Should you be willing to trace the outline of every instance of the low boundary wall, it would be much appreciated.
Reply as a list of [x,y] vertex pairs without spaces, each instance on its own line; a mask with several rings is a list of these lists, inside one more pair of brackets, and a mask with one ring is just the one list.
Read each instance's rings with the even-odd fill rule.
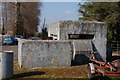
[[50,41],[44,40],[46,41],[38,40],[19,40],[19,46],[18,53],[19,51],[18,56],[18,60],[20,67],[28,68],[43,67],[50,67],[65,66],[70,66],[71,64],[72,55],[73,51],[73,47],[71,42],[69,41]]
[[[28,68],[45,67],[55,67],[62,66],[60,67],[66,66],[70,66],[72,63],[72,61],[77,62],[75,63],[83,64],[88,62],[89,60],[90,52],[93,51],[94,47],[93,42],[92,40],[29,40],[21,39],[19,40],[18,49],[18,62],[20,66],[21,67]],[[106,54],[100,54],[98,55],[106,56]],[[102,57],[98,56],[97,56],[98,59]]]

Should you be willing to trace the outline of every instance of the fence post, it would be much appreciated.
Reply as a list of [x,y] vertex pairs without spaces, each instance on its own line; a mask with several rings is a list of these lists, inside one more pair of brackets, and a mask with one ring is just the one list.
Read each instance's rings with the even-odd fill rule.
[[12,78],[13,76],[13,51],[3,51],[5,52],[0,52],[0,79],[8,78]]

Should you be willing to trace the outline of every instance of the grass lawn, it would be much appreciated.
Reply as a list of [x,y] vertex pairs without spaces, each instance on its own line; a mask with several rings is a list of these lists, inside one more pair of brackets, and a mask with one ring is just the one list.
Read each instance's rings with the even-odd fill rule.
[[86,67],[86,65],[81,66],[67,67],[61,67],[47,68],[32,69],[27,69],[19,68],[17,61],[14,61],[14,79],[18,79],[31,78],[87,78]]
[[116,52],[118,51],[114,51],[112,54],[112,56],[120,56],[120,51]]
[[[31,69],[27,69],[21,68],[18,66],[18,62],[16,61],[14,61],[14,77],[11,79],[9,80],[30,80],[28,79],[32,80],[30,79],[35,80],[86,80],[87,78],[87,65],[77,66],[65,67],[61,67],[47,68],[43,68]],[[112,79],[110,80],[120,80],[120,77],[108,77]],[[99,80],[101,80],[100,78]],[[105,78],[104,80],[106,80]]]

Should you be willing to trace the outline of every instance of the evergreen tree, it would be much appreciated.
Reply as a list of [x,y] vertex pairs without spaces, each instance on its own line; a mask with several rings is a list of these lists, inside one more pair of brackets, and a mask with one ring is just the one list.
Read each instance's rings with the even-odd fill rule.
[[107,30],[108,34],[107,36],[108,42],[110,42],[114,40],[119,41],[120,41],[120,2],[86,2],[83,4],[79,4],[79,10],[78,10],[80,14],[81,15],[83,16],[78,19],[80,20],[84,20],[82,21],[88,20],[92,21],[96,20],[94,21],[99,21],[106,22],[108,26]]

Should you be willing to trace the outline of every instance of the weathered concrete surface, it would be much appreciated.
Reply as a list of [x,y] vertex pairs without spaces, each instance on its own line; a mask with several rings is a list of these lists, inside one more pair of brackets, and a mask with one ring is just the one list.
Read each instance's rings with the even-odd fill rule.
[[98,26],[97,32],[96,32],[94,37],[92,41],[93,49],[93,51],[96,51],[97,55],[96,53],[96,58],[101,61],[106,61],[106,45],[107,39],[106,38],[107,30],[106,32],[107,28],[106,30],[107,27],[102,24]]
[[[60,27],[59,26],[60,22],[56,22],[56,23],[51,24],[48,26],[52,26],[53,29],[49,28],[48,29],[49,33],[48,31],[48,36],[54,37],[53,38],[53,40],[58,39],[56,40],[60,40]],[[57,26],[57,27],[56,28],[56,26]]]
[[[68,40],[69,38],[69,36],[67,35],[72,34],[89,34],[94,35],[94,38],[92,40],[92,46],[94,47],[93,50],[97,52],[96,57],[98,60],[102,60],[106,61],[106,28],[107,28],[106,24],[102,22],[98,22],[94,21],[95,22],[91,21],[58,21],[60,22],[50,24],[49,26],[48,24],[48,34],[49,34],[48,36],[51,37],[50,34],[57,35],[55,34],[59,34],[57,36],[57,40]],[[55,30],[54,30],[55,26],[57,29],[58,27],[58,31]],[[51,29],[52,30],[53,30],[55,31],[52,31],[52,33],[51,33]],[[79,47],[82,48],[82,47],[83,46]]]
[[[19,40],[18,49],[18,57],[19,65],[22,67],[28,68],[41,67],[48,67],[65,66],[70,66],[71,64],[71,60],[73,60],[81,64],[84,63],[88,62],[91,50],[96,52],[96,59],[101,60],[102,62],[102,60],[106,61],[106,29],[107,27],[105,23],[101,22],[93,22],[71,21],[61,21],[49,25],[48,30],[49,37],[54,37],[52,38],[57,40],[58,41],[53,40],[53,41],[29,40]],[[93,38],[91,39],[84,39],[72,40],[74,39],[69,40],[68,35],[70,34],[82,34],[93,35]]]
[[72,44],[70,41],[50,41],[34,40],[19,40],[18,49],[18,61],[20,66],[26,68],[44,67],[50,67],[65,66],[70,66],[71,64],[72,55],[73,51]]
[[105,23],[101,22],[97,22],[89,21],[85,22],[87,21],[58,21],[60,22],[53,23],[49,25],[48,26],[48,36],[51,37],[52,37],[51,34],[59,35],[58,36],[58,38],[56,39],[61,40],[68,40],[68,34],[95,34],[100,32],[103,27],[105,32],[106,28],[106,27]]
[[91,42],[93,41],[89,40],[73,40],[73,49],[74,47],[73,51],[74,49],[73,57],[73,61],[74,61],[73,65],[78,65],[85,64],[89,62],[90,53],[93,49],[92,48],[92,43]]
[[14,73],[13,66],[13,51],[2,51],[4,52],[0,52],[0,80],[3,78],[9,78],[13,77],[13,71]]
[[[92,50],[92,45],[91,40],[67,40],[63,41],[65,40],[50,41],[34,40],[27,40],[21,39],[19,40],[18,49],[18,61],[20,66],[26,68],[44,67],[51,67],[64,66],[68,66],[76,64],[76,63],[80,64],[84,64],[88,62],[89,60],[90,53]],[[74,60],[75,63],[73,64],[70,62],[72,61]]]
[[1,48],[2,46],[2,51],[11,51],[9,50],[13,51],[14,55],[13,53],[14,58],[13,56],[14,60],[18,60],[18,46],[16,45],[2,45]]

